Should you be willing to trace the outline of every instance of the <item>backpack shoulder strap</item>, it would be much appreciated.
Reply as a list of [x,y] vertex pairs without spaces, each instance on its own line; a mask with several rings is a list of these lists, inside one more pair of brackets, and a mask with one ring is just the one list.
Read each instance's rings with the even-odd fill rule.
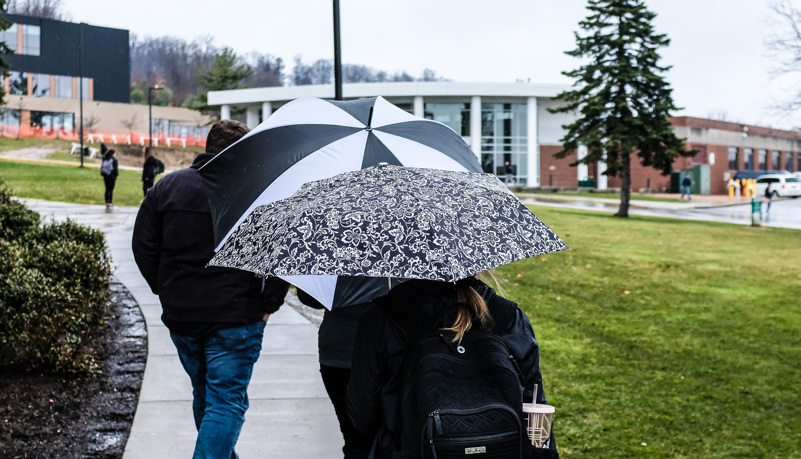
[[382,298],[375,302],[384,313],[402,328],[409,338],[411,343],[427,335],[432,331],[434,320],[427,312],[422,311],[416,317],[409,312],[410,305],[406,304],[401,304],[388,298]]

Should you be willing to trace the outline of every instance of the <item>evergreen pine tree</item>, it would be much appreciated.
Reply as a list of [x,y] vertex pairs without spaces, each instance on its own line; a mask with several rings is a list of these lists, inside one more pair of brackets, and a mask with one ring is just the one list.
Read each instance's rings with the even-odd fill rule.
[[587,147],[587,155],[570,165],[589,164],[600,161],[606,161],[606,175],[614,177],[619,174],[622,180],[620,207],[615,216],[628,217],[631,188],[631,154],[636,153],[643,166],[659,169],[665,176],[671,172],[673,161],[680,156],[688,156],[696,153],[684,149],[684,140],[676,137],[667,119],[671,111],[677,110],[672,98],[672,89],[660,74],[671,67],[660,67],[658,49],[669,44],[670,40],[663,34],[657,34],[652,24],[655,14],[647,10],[642,0],[589,0],[588,8],[590,15],[578,24],[586,36],[575,33],[577,49],[565,52],[570,56],[587,59],[587,63],[563,74],[575,80],[573,88],[555,96],[567,103],[551,111],[555,113],[579,111],[580,115],[576,121],[565,126],[567,132],[562,140],[564,149],[554,155],[558,158],[564,158],[583,144]]

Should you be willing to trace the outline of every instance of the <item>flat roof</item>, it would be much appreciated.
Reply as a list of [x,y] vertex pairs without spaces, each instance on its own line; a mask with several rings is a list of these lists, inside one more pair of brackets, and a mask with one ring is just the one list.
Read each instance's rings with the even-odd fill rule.
[[[491,97],[515,97],[526,98],[530,97],[551,98],[572,86],[559,84],[507,83],[467,83],[445,82],[388,82],[386,83],[366,83],[344,84],[342,88],[343,98],[349,99],[378,96],[387,97],[470,97],[474,96]],[[219,91],[209,91],[208,96],[208,105],[243,105],[287,101],[305,97],[334,98],[334,84],[322,85],[287,86],[255,88]]]

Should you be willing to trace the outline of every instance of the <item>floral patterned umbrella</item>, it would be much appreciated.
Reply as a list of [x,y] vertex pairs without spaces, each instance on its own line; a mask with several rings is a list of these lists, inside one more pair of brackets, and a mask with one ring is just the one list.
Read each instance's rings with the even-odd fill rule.
[[514,196],[498,178],[490,174],[380,165],[305,184],[291,197],[257,207],[235,231],[211,261],[210,265],[243,269],[267,276],[324,275],[382,277],[455,281],[516,260],[568,249],[567,245]]

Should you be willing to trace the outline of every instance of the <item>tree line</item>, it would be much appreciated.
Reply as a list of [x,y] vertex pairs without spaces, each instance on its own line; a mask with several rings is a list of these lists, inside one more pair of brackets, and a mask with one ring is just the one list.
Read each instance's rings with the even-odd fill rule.
[[[334,65],[332,59],[319,59],[313,62],[304,62],[301,56],[295,56],[293,69],[288,72],[282,58],[266,53],[253,52],[241,55],[229,47],[216,47],[211,36],[204,36],[191,41],[169,36],[141,38],[132,33],[130,42],[131,64],[131,103],[147,103],[147,91],[149,86],[156,84],[163,85],[165,89],[154,93],[153,100],[154,105],[181,106],[198,109],[205,109],[207,91],[225,90],[256,87],[291,86],[329,84],[334,82]],[[415,77],[404,71],[389,72],[358,64],[343,64],[342,74],[344,83],[421,81],[443,81],[432,69],[425,69],[419,77]]]

